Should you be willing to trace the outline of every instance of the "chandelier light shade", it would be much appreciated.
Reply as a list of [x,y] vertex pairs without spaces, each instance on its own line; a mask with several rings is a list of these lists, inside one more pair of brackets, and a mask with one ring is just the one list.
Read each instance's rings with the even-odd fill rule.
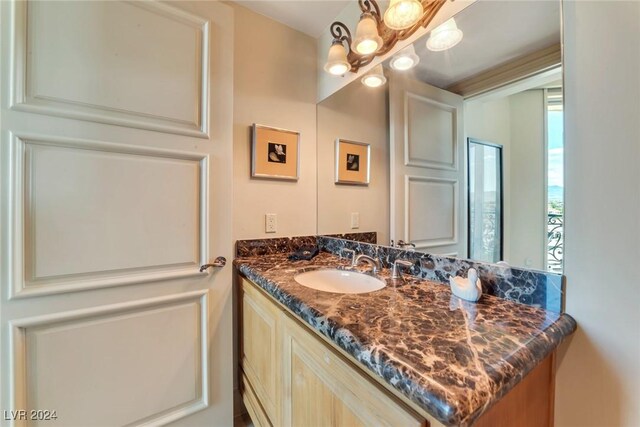
[[410,69],[414,67],[419,63],[420,59],[415,52],[415,49],[413,43],[399,52],[391,59],[390,63],[390,67],[395,70],[400,71],[405,71]]
[[387,27],[394,30],[402,30],[410,27],[417,23],[422,16],[424,11],[424,8],[419,0],[391,0],[389,6],[384,15],[384,22]]
[[[333,22],[330,27],[330,32],[333,38],[333,43],[329,49],[328,60],[324,67],[327,72],[333,75],[341,75],[348,71],[357,73],[361,67],[368,65],[378,56],[384,55],[391,51],[397,42],[408,38],[421,28],[426,28],[447,0],[392,0],[388,9],[384,15],[384,19],[376,0],[358,0],[358,4],[362,12],[353,38],[349,29],[344,23],[337,21]],[[401,60],[399,67],[408,66],[411,58],[407,56]],[[345,56],[349,67],[345,65]]]
[[384,74],[384,70],[382,64],[378,64],[378,65],[374,67],[371,71],[364,75],[361,81],[364,85],[372,88],[376,88],[381,86],[385,84],[387,80]]
[[434,51],[443,51],[451,48],[458,44],[463,39],[463,33],[457,26],[454,18],[449,19],[449,20],[432,30],[429,38],[427,41],[427,49]]
[[347,57],[347,51],[345,47],[342,42],[338,41],[334,41],[332,45],[329,50],[327,62],[324,67],[325,71],[333,75],[342,75],[349,71],[351,67]]
[[368,12],[364,12],[361,16],[360,20],[356,28],[356,33],[352,43],[352,50],[361,55],[369,55],[374,53],[382,46],[383,41],[378,32],[378,26],[376,21],[372,14]]

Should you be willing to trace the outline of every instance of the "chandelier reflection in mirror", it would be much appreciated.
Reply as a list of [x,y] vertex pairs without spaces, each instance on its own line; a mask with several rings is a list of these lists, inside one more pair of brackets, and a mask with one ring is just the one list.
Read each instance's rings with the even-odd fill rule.
[[447,0],[392,0],[383,16],[376,0],[358,0],[359,5],[362,12],[353,38],[347,26],[341,22],[337,21],[331,24],[330,29],[333,41],[328,53],[328,59],[324,69],[332,75],[342,75],[349,71],[356,72],[362,67],[372,62],[375,57],[388,53],[399,41],[407,39],[421,27],[426,28]]

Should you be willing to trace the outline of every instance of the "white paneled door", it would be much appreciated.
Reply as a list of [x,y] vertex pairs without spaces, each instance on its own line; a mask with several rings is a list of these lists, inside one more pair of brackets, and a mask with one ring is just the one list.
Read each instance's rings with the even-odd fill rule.
[[466,258],[467,248],[466,227],[464,150],[463,135],[463,100],[460,96],[404,76],[393,74],[390,79],[389,95],[390,99],[390,191],[391,239],[413,243],[418,251]]
[[[231,207],[233,11],[221,2],[5,1],[0,2],[1,35],[0,234],[0,426],[106,426],[171,425],[207,426],[232,424]],[[222,255],[228,265],[200,272],[200,266]]]

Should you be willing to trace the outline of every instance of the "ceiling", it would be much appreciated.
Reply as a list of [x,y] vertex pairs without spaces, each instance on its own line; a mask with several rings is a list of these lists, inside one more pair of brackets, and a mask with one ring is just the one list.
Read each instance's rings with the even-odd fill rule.
[[317,39],[329,25],[334,21],[336,17],[352,0],[326,0],[322,1],[314,0],[250,0],[235,0],[235,2],[256,12],[304,33]]
[[479,0],[454,17],[459,28],[464,32],[464,38],[460,43],[447,51],[433,52],[426,48],[426,37],[421,38],[414,45],[417,54],[421,61],[414,71],[416,78],[436,86],[444,88],[465,79],[502,64],[552,45],[560,43],[560,1],[525,0],[521,1],[501,1]]

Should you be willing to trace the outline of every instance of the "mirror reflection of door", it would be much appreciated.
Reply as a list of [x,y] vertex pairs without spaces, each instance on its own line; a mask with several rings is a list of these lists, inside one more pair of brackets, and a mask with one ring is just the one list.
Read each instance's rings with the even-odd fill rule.
[[465,174],[464,157],[464,99],[459,95],[398,73],[389,73],[389,119],[392,124],[390,132],[390,236],[393,241],[401,240],[412,243],[417,251],[433,254],[457,257],[467,257],[467,248],[464,179]]
[[503,217],[502,166],[502,146],[488,142],[468,138],[468,220],[469,258],[476,260],[495,263],[503,259]]

